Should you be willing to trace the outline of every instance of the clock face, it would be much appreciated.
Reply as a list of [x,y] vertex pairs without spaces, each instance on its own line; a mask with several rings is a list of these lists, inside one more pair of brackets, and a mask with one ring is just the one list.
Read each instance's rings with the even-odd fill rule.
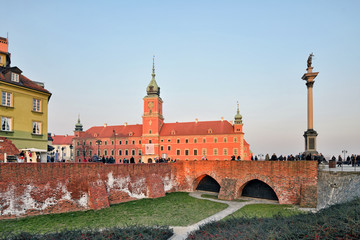
[[149,102],[148,105],[149,108],[152,109],[154,105],[153,102]]

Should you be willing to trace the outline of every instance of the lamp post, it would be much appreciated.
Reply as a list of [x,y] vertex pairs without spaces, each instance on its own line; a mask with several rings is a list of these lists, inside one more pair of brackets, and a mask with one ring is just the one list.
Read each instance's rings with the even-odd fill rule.
[[345,162],[346,153],[349,151],[345,150],[342,150],[342,152],[344,155],[344,160]]
[[96,139],[96,143],[98,146],[98,158],[100,158],[100,150],[99,149],[102,142],[99,138],[97,141]]
[[116,162],[116,133],[115,129],[113,130],[114,136],[114,154],[115,164]]
[[73,154],[72,149],[73,151],[73,146],[74,145],[70,144],[70,160],[73,161]]

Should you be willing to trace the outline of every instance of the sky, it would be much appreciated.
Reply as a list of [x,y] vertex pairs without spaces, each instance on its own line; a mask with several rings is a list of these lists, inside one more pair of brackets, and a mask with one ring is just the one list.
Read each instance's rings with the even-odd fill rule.
[[305,0],[291,1],[213,1],[209,0],[187,1],[80,1],[0,0],[2,23],[0,27],[0,36],[5,37],[9,34],[9,51],[12,55],[12,65],[20,68],[25,76],[34,81],[44,82],[46,87],[52,94],[49,104],[49,132],[56,134],[72,134],[79,114],[85,130],[99,125],[142,124],[143,98],[146,94],[146,87],[151,79],[152,59],[155,54],[156,80],[161,89],[165,122],[207,121],[224,119],[229,121],[234,119],[238,101],[243,120],[245,137],[253,154],[296,154],[304,151],[304,133],[307,129],[307,91],[305,83],[301,78],[306,71],[306,62],[310,53],[314,53],[313,62],[314,72],[319,72],[314,85],[314,129],[318,132],[317,149],[326,156],[342,154],[342,149],[352,153],[360,154],[360,1]]

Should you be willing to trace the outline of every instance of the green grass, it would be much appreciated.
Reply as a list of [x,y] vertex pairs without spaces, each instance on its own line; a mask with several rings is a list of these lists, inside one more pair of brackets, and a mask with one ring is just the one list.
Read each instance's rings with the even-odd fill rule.
[[255,217],[260,218],[271,218],[275,216],[280,215],[286,217],[296,215],[304,212],[297,209],[292,205],[286,205],[264,204],[250,204],[248,205],[247,205],[230,215],[223,219],[225,220],[233,218],[251,218]]
[[[206,194],[202,194],[201,197],[206,198],[214,199],[218,199],[218,195]],[[247,200],[238,199],[235,199],[231,201],[242,202],[246,202]]]
[[93,210],[68,213],[45,215],[29,217],[12,220],[0,220],[0,232],[39,232],[41,233],[58,231],[64,229],[80,229],[89,228],[93,229],[139,225],[150,226],[185,226],[195,223],[220,211],[228,207],[226,204],[218,203],[206,200],[196,199],[189,196],[188,193],[177,192],[168,194],[165,197],[152,199],[144,199],[113,205],[109,208],[94,211]]

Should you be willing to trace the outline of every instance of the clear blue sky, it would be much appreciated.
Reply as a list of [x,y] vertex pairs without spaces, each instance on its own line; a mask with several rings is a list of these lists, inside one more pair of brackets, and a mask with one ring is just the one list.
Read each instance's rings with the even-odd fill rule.
[[12,54],[12,65],[17,66],[32,80],[44,82],[47,89],[52,92],[49,108],[49,132],[57,134],[72,134],[79,113],[85,129],[106,123],[112,125],[141,123],[145,89],[151,78],[152,58],[155,54],[156,79],[161,89],[165,122],[192,121],[196,118],[202,121],[225,119],[232,120],[236,112],[236,102],[239,101],[244,127],[245,136],[254,154],[265,153],[287,154],[303,152],[304,148],[303,132],[307,129],[306,90],[305,81],[301,80],[309,53],[314,52],[313,67],[319,73],[314,86],[314,128],[318,133],[318,150],[326,155],[339,155],[343,149],[360,155],[360,1],[267,1],[37,1],[0,0],[2,20],[0,35],[4,37],[9,32],[10,45],[9,50]]

